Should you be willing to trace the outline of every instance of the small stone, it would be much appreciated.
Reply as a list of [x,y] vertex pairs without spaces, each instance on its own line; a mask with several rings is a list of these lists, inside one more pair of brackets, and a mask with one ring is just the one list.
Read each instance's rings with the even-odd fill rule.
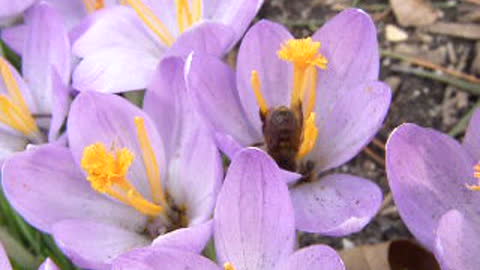
[[353,242],[346,238],[344,238],[343,237],[342,242],[343,249],[350,249],[355,247],[355,244]]
[[394,25],[390,24],[388,24],[385,29],[386,38],[388,41],[395,42],[400,42],[405,41],[408,39],[408,35],[405,31]]

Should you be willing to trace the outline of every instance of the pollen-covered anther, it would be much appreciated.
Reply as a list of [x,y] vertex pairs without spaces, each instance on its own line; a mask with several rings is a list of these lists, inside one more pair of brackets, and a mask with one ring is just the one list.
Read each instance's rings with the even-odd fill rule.
[[262,91],[262,87],[260,78],[258,72],[254,69],[251,74],[251,83],[257,102],[258,106],[259,104],[260,112],[264,115],[266,115],[268,111],[269,110],[268,105]]
[[300,148],[297,155],[297,159],[301,159],[311,152],[315,146],[318,138],[318,129],[315,122],[315,118],[316,116],[314,112],[312,112],[305,121],[304,125],[302,143],[301,142]]
[[124,203],[133,207],[145,215],[156,216],[163,212],[163,208],[149,201],[143,197],[129,181],[127,177],[128,171],[134,160],[134,155],[129,149],[125,148],[114,150],[110,150],[102,143],[95,143],[85,147],[81,162],[81,166],[87,174],[87,179],[91,184],[92,188],[101,193],[104,193]]
[[236,270],[236,269],[232,263],[230,262],[228,262],[224,264],[224,270]]
[[98,10],[103,9],[105,6],[105,0],[83,0],[84,3],[88,12],[91,13]]
[[321,43],[314,41],[309,37],[302,39],[293,39],[286,41],[278,52],[278,55],[280,59],[294,63],[296,67],[305,68],[309,66],[315,66],[322,69],[326,69],[328,61],[319,51],[321,47]]

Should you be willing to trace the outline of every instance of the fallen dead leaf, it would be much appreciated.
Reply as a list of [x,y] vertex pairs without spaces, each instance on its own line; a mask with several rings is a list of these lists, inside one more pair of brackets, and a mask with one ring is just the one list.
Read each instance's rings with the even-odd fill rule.
[[399,28],[394,25],[390,24],[388,24],[385,28],[385,35],[387,40],[393,42],[400,42],[404,41],[408,39],[408,33],[403,30]]
[[422,29],[427,31],[431,33],[446,35],[467,39],[480,40],[480,25],[476,24],[456,23],[446,23],[440,22],[432,25],[427,26]]
[[340,254],[346,266],[346,270],[403,270],[407,269],[416,270],[441,270],[436,260],[432,254],[419,245],[412,241],[408,240],[396,240],[375,245],[370,245],[362,246],[351,249],[341,251]]
[[433,7],[429,0],[389,0],[396,18],[400,25],[405,27],[408,26],[423,26],[431,24],[437,20],[440,16],[441,12]]

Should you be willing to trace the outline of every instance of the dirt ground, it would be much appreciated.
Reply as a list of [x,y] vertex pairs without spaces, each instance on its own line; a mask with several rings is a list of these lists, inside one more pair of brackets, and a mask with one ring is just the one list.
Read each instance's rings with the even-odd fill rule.
[[[384,126],[377,135],[375,142],[370,144],[359,156],[337,170],[371,179],[381,186],[387,199],[384,206],[378,215],[362,232],[343,238],[330,238],[309,234],[300,234],[300,241],[302,246],[318,243],[328,244],[337,249],[412,237],[398,215],[393,202],[388,200],[389,189],[382,160],[384,156],[383,146],[390,132],[401,123],[412,122],[423,126],[430,127],[449,133],[475,105],[477,96],[454,83],[446,83],[437,78],[427,78],[423,75],[409,74],[413,71],[427,71],[445,79],[459,79],[463,82],[469,82],[472,88],[480,88],[479,82],[472,78],[461,77],[467,74],[473,76],[480,71],[480,60],[477,56],[480,52],[480,24],[480,0],[449,1],[397,0],[385,1],[371,0],[367,1],[317,0],[266,0],[258,17],[273,20],[284,24],[298,37],[309,36],[329,18],[345,8],[355,6],[363,9],[373,17],[377,26],[379,43],[384,56],[390,52],[409,58],[408,62],[397,57],[382,57],[381,79],[390,84],[394,93],[392,104]],[[450,75],[440,72],[439,68],[446,68],[463,73]],[[428,63],[429,68],[410,63],[412,58]],[[399,8],[396,6],[400,1],[403,6]]]

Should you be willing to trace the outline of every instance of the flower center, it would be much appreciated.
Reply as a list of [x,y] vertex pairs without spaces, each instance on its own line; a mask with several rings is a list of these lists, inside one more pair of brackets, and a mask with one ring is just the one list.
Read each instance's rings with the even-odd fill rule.
[[[175,38],[168,28],[152,10],[140,0],[123,0],[123,2],[128,3],[136,12],[145,24],[159,37],[161,41],[169,47],[173,45]],[[178,27],[181,33],[182,33],[191,27],[202,19],[203,5],[202,0],[191,0],[191,4],[189,0],[175,0],[176,6],[176,15]]]
[[20,89],[19,84],[15,78],[12,68],[4,58],[0,57],[0,73],[1,75],[8,94],[0,94],[0,122],[11,127],[16,130],[22,133],[34,142],[39,142],[43,140],[36,122],[32,115]]
[[236,269],[232,263],[228,262],[224,264],[224,270],[236,270]]
[[251,80],[251,84],[260,110],[260,114],[263,124],[263,131],[268,153],[276,160],[280,167],[290,170],[295,170],[297,160],[303,159],[315,146],[318,136],[318,129],[315,123],[315,112],[318,69],[316,68],[326,69],[328,61],[319,51],[321,46],[320,42],[315,42],[310,38],[303,39],[294,39],[286,41],[281,47],[277,54],[279,58],[292,63],[294,67],[293,90],[292,90],[290,107],[282,106],[270,109],[262,92],[262,87],[259,73],[255,70],[252,71]]
[[87,179],[91,184],[92,188],[101,193],[106,194],[134,208],[144,214],[152,217],[156,217],[164,213],[168,206],[161,182],[160,172],[157,160],[147,133],[144,119],[140,117],[135,117],[138,138],[141,147],[143,159],[151,189],[153,202],[145,198],[130,182],[127,176],[129,169],[133,162],[135,157],[133,153],[127,148],[115,149],[109,149],[102,143],[95,143],[88,146],[84,149],[81,165],[87,174]]
[[[480,182],[480,162],[478,162],[474,167],[474,174],[473,174],[475,178],[477,178]],[[467,189],[468,188],[473,191],[480,191],[480,184],[476,184],[478,185],[467,185]]]
[[105,6],[105,1],[103,0],[83,0],[84,3],[88,12],[88,13],[92,13],[96,11],[104,8]]

